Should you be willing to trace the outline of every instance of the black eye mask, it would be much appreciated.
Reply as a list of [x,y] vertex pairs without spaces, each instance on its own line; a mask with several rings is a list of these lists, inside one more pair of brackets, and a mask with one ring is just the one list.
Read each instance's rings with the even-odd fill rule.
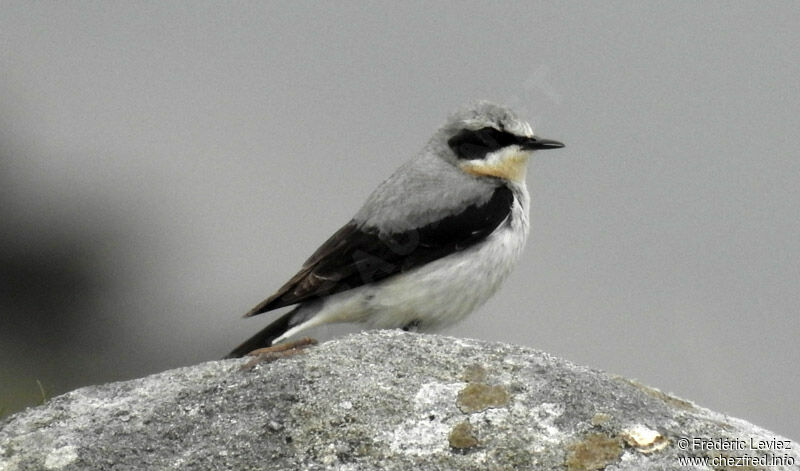
[[471,160],[476,159],[483,159],[487,154],[508,146],[513,144],[517,144],[520,139],[518,136],[498,130],[492,127],[486,127],[478,130],[472,130],[464,129],[448,140],[448,144],[459,159]]
[[448,144],[459,159],[467,160],[484,159],[490,153],[511,145],[518,145],[522,149],[530,150],[562,148],[564,145],[558,141],[520,136],[490,127],[485,127],[478,130],[472,130],[464,129],[448,140]]

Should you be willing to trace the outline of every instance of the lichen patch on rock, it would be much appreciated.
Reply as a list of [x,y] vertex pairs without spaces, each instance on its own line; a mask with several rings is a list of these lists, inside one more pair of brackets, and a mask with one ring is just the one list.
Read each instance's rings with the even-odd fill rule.
[[473,383],[481,383],[486,381],[488,374],[485,368],[478,364],[474,364],[467,366],[462,374],[461,378],[464,382]]
[[664,449],[669,443],[668,439],[655,430],[650,429],[644,425],[638,424],[622,431],[621,436],[626,443],[640,452],[646,454],[655,452]]
[[586,436],[581,440],[568,446],[566,459],[565,461],[568,471],[599,470],[605,469],[606,466],[618,460],[622,453],[623,449],[620,440],[616,438],[609,437],[603,434],[595,433]]
[[476,447],[479,443],[471,425],[467,420],[456,425],[451,431],[448,438],[449,443],[451,448],[461,451],[471,448]]
[[470,413],[482,411],[491,408],[496,408],[505,406],[509,403],[510,396],[505,387],[501,385],[490,385],[483,383],[469,383],[458,393],[457,403],[460,410],[465,413]]

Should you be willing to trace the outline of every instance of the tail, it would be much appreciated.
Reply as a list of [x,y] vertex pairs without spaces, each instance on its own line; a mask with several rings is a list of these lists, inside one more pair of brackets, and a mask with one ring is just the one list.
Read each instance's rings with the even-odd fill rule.
[[223,358],[239,358],[256,349],[271,346],[272,341],[287,331],[291,326],[292,317],[297,313],[298,308],[290,311],[274,321],[256,334],[237,347]]

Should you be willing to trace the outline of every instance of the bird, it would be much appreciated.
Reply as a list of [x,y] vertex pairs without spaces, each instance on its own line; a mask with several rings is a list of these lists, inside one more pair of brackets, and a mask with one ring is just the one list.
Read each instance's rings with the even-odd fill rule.
[[[535,151],[562,148],[564,143],[535,136],[529,123],[521,119],[509,108],[486,101],[479,101],[452,113],[417,155],[403,164],[374,190],[349,222],[339,229],[308,258],[299,271],[272,295],[244,315],[249,317],[288,306],[295,306],[230,352],[226,358],[242,357],[249,353],[287,350],[280,343],[311,327],[340,322],[362,323],[366,328],[399,329],[423,332],[436,331],[460,321],[492,296],[508,276],[520,258],[528,235],[530,198],[525,182],[527,161]],[[298,341],[298,348],[314,342],[308,339]]]

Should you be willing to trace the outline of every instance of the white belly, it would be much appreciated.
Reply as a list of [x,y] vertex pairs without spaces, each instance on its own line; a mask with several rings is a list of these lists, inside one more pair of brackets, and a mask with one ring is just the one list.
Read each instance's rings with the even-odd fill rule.
[[382,328],[398,328],[418,321],[420,330],[437,330],[458,322],[490,298],[497,290],[513,269],[524,247],[527,234],[508,226],[501,226],[482,243],[461,252],[445,257],[420,268],[394,277],[391,281],[375,287],[366,303],[366,317],[362,320],[371,327]]

